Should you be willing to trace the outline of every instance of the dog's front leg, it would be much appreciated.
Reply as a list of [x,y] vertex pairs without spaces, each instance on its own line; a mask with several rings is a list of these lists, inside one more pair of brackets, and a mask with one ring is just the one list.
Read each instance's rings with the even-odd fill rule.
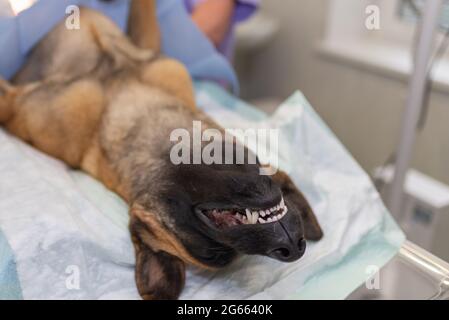
[[128,34],[134,44],[140,48],[145,49],[150,49],[155,52],[159,52],[161,43],[159,27],[157,17],[156,0],[132,0],[131,3],[130,12],[128,22]]

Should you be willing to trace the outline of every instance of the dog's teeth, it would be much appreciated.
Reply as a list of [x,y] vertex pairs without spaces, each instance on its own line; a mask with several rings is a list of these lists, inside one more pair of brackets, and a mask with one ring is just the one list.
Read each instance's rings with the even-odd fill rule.
[[252,219],[252,223],[255,224],[257,223],[259,217],[259,213],[257,212],[253,212]]
[[273,221],[272,218],[268,218],[267,221],[269,223]]
[[266,210],[265,213],[266,215],[270,215],[270,210]]
[[284,207],[285,205],[284,199],[282,197],[280,204],[281,207]]
[[263,210],[261,210],[258,212],[260,217],[261,216],[263,215],[261,214],[265,214],[265,211]]
[[272,219],[273,222],[277,221],[278,219],[277,215],[276,217],[275,215]]
[[260,215],[263,217],[265,217],[266,213],[263,211],[261,211]]
[[252,218],[249,220],[253,223],[256,223],[254,222],[258,220],[256,219],[254,220],[255,215],[258,214],[258,211],[252,211]]
[[283,214],[285,215],[288,211],[288,207],[286,206],[283,208],[285,209]]
[[283,216],[283,214],[278,214],[280,215],[276,216],[277,220],[280,220]]
[[270,212],[274,212],[276,209],[277,208],[273,207],[270,209]]
[[260,224],[263,224],[267,222],[261,218],[259,218],[258,221]]
[[249,223],[251,223],[252,219],[252,215],[250,211],[251,210],[246,209],[246,217]]

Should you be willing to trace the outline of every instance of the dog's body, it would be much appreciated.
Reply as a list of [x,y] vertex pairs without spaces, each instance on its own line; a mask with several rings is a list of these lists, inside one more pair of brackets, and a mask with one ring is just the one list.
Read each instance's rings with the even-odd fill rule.
[[[202,128],[222,129],[195,107],[192,82],[184,66],[178,62],[159,55],[159,36],[153,0],[132,0],[129,32],[130,40],[110,21],[102,15],[89,9],[81,9],[81,30],[71,31],[61,24],[48,34],[33,51],[28,62],[13,80],[14,86],[0,80],[0,121],[9,131],[41,150],[95,177],[126,200],[130,206],[130,228],[136,251],[136,280],[139,291],[144,299],[177,298],[183,287],[185,262],[207,268],[221,267],[229,263],[240,252],[251,254],[266,254],[287,261],[296,260],[301,254],[287,245],[287,253],[267,251],[273,241],[277,243],[292,242],[294,246],[303,246],[303,224],[306,238],[316,240],[323,235],[307,202],[285,174],[279,172],[273,179],[256,175],[252,167],[234,167],[230,170],[219,167],[180,168],[170,163],[169,155],[172,145],[169,141],[170,133],[177,128],[192,129],[193,120],[202,121]],[[197,212],[198,204],[232,201],[233,207],[244,208],[266,208],[283,196],[291,209],[284,223],[274,223],[272,228],[265,225],[243,225],[237,230],[230,228],[222,232],[200,219],[195,222],[189,212]],[[252,228],[260,228],[254,237],[261,245],[252,248]],[[235,182],[237,176],[242,179],[238,185],[229,187],[227,178]],[[217,196],[210,201],[210,187],[216,188]],[[203,213],[211,209],[203,204]],[[263,234],[269,239],[264,246]],[[201,189],[206,184],[209,188]]]

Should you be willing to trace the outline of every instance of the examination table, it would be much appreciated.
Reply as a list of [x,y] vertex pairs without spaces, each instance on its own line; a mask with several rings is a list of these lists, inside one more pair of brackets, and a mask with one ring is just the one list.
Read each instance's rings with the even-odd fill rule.
[[[297,92],[278,108],[271,117],[228,94],[218,86],[205,82],[197,82],[196,87],[198,105],[225,128],[268,128],[279,129],[279,167],[288,173],[309,200],[323,228],[325,236],[321,241],[309,244],[305,256],[297,262],[287,264],[259,256],[246,256],[240,258],[227,268],[214,272],[189,268],[185,288],[180,299],[344,299],[373,276],[372,270],[379,270],[391,260],[402,259],[429,276],[435,285],[434,298],[447,297],[449,270],[447,264],[408,242],[389,214],[369,178],[313,110],[301,93]],[[126,204],[117,196],[106,189],[98,182],[82,172],[70,170],[62,163],[32,148],[0,129],[0,299],[139,299],[134,281],[134,252],[127,227],[128,219]],[[248,146],[253,150],[256,145],[256,139],[249,139]]]

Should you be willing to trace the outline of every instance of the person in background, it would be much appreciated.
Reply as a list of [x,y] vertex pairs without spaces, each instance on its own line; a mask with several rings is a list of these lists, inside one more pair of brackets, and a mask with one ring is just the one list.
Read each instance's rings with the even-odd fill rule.
[[[162,40],[162,51],[165,55],[179,60],[185,64],[194,80],[205,80],[214,81],[230,89],[234,94],[238,94],[239,88],[237,78],[230,62],[233,49],[233,33],[235,24],[246,19],[256,10],[258,0],[157,0],[157,8]],[[54,26],[67,16],[67,8],[72,5],[89,7],[100,11],[113,20],[124,32],[126,28],[129,9],[129,0],[31,0],[32,6],[20,12],[14,12],[11,0],[0,0],[0,76],[9,79],[18,71],[26,59],[28,53]]]
[[198,27],[209,39],[217,49],[221,53],[231,60],[234,49],[234,39],[233,34],[235,25],[240,22],[245,20],[255,12],[258,6],[259,0],[184,0],[187,9],[190,13],[193,21]]

